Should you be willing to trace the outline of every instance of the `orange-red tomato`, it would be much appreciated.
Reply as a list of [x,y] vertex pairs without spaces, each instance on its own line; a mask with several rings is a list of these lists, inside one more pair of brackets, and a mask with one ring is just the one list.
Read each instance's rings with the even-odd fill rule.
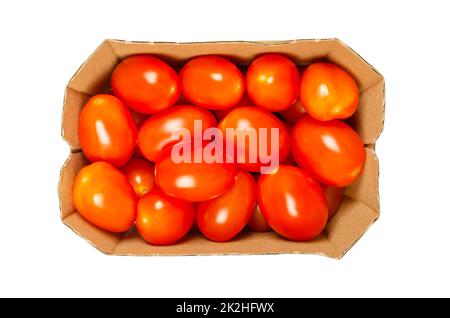
[[322,63],[313,63],[306,68],[300,82],[300,98],[307,112],[314,118],[324,121],[335,119],[342,119],[350,117],[356,111],[359,100],[359,91],[356,82],[348,72],[334,64],[320,62]]
[[135,123],[127,107],[118,99],[112,95],[100,94],[92,97],[87,103],[82,110],[79,118],[78,129],[78,134],[80,145],[85,155],[91,162],[100,161],[105,161],[119,167],[123,165],[128,161],[132,154],[136,143],[137,135],[137,131]]
[[238,234],[244,228],[251,216],[255,206],[256,200],[256,185],[252,175],[244,171],[239,171],[234,178],[234,182],[230,189],[218,197],[208,201],[198,203],[197,208],[196,220],[198,227],[204,236],[213,241],[222,242],[229,241]]
[[201,121],[202,133],[207,129],[216,125],[216,118],[208,111],[199,107],[187,105],[179,105],[166,110],[160,113],[153,115],[144,122],[139,130],[138,137],[138,146],[145,159],[155,162],[160,152],[167,146],[180,140],[176,135],[172,136],[172,134],[181,129],[187,129],[194,138],[194,120]]
[[322,186],[326,199],[328,207],[328,215],[329,213],[328,220],[329,220],[335,215],[341,205],[342,202],[344,197],[345,189],[346,188],[338,187],[326,186]]
[[[260,156],[261,153],[270,157],[276,155],[272,151],[272,128],[277,129],[278,135],[278,147],[274,146],[276,152],[278,152],[279,162],[285,160],[289,152],[289,136],[285,126],[275,115],[263,109],[251,106],[238,107],[229,112],[220,122],[218,125],[225,139],[228,144],[234,143],[235,148],[235,160],[242,169],[255,172],[259,171],[262,166],[269,166],[270,164],[264,161],[269,160]],[[246,136],[251,136],[251,128],[255,129],[256,142],[253,146],[249,141],[249,137],[245,139],[245,146],[238,142],[240,139],[237,135]],[[227,128],[234,128],[234,139],[227,138]],[[238,158],[239,150],[245,154],[245,158]],[[261,134],[260,128],[266,128],[266,133]],[[254,158],[256,158],[256,162],[252,162]],[[264,145],[263,149],[259,145]]]
[[133,187],[137,195],[141,197],[149,192],[153,189],[155,183],[154,172],[154,166],[150,163],[143,159],[137,158],[132,158],[121,170],[122,172],[129,181]]
[[257,232],[267,232],[272,230],[264,218],[258,205],[256,204],[252,215],[247,225],[250,229],[251,230]]
[[[223,153],[221,155],[217,150],[217,157],[221,156],[223,163],[219,162],[206,161],[201,158],[200,162],[195,162],[195,154],[199,149],[201,154],[209,144],[201,146],[196,151],[194,147],[194,142],[187,142],[183,141],[163,150],[156,162],[155,169],[155,177],[157,185],[168,195],[192,202],[197,202],[209,200],[222,194],[231,186],[236,170],[235,164],[227,163]],[[186,160],[174,161],[171,155],[174,148],[174,152],[186,158]],[[175,148],[180,146],[185,148]],[[186,149],[187,153],[182,149]]]
[[149,243],[155,245],[167,245],[172,244],[178,241],[188,233],[191,228],[195,218],[195,210],[193,204],[188,202],[167,196],[157,188],[147,194],[139,200],[136,224],[137,229],[143,238]]
[[152,114],[172,106],[177,100],[180,94],[180,88],[178,76],[174,69],[163,61],[155,57],[148,55],[137,55],[125,59],[114,69],[111,79],[111,84],[114,94],[132,109],[141,113]]
[[304,241],[312,239],[320,234],[326,225],[328,216],[328,212],[326,200],[320,185],[314,180],[303,170],[297,167],[282,165],[272,174],[261,175],[258,180],[257,191],[258,204],[265,219],[272,229],[282,236],[291,240],[300,241]]
[[105,162],[96,162],[82,168],[77,175],[74,181],[72,195],[75,208],[85,219],[94,225],[102,229],[113,232],[123,232],[128,230],[134,224],[136,217],[137,197],[131,185],[123,174],[116,168],[110,164]]
[[286,56],[279,54],[266,54],[255,59],[250,65],[246,75],[247,90],[249,97],[255,105],[262,107],[272,112],[276,112],[284,110],[290,107],[299,96],[299,72],[296,65]]
[[365,160],[365,153],[364,146],[356,132],[348,125],[338,120],[327,121],[327,122],[316,120],[309,116],[306,116],[297,122],[291,134],[291,149],[297,164],[305,169],[309,172],[320,182],[324,184],[339,187],[347,186],[353,182],[359,175],[363,168]]
[[183,96],[191,102],[199,106],[210,109],[226,109],[235,106],[241,99],[244,93],[245,88],[245,84],[243,76],[239,69],[231,62],[221,57],[208,55],[210,56],[202,56],[194,58],[184,65],[180,72],[180,79]]

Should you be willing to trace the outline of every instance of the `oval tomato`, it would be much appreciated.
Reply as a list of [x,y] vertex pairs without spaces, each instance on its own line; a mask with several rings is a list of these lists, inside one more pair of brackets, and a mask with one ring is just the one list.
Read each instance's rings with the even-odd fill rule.
[[199,106],[210,109],[226,109],[235,106],[241,99],[244,93],[245,85],[243,76],[239,69],[231,62],[221,57],[215,56],[201,56],[193,59],[184,65],[180,72],[180,79],[183,96],[191,102]]
[[328,220],[330,220],[336,213],[341,205],[344,198],[345,188],[336,187],[328,186],[322,186],[326,199],[328,207]]
[[[261,167],[270,165],[271,157],[278,155],[279,162],[284,161],[289,153],[289,136],[285,126],[275,115],[263,109],[252,106],[242,107],[238,107],[229,112],[220,122],[218,126],[225,138],[228,148],[234,145],[235,151],[235,160],[242,169],[255,172],[259,171]],[[276,143],[272,145],[272,129],[277,129],[273,132],[278,134],[278,146]],[[232,129],[234,138],[227,138],[227,129]],[[253,136],[254,143],[250,142],[250,138],[244,136]],[[239,152],[246,156],[239,157]],[[244,139],[245,144],[241,143]],[[239,137],[245,137],[245,139]]]
[[132,109],[141,113],[152,114],[172,106],[177,100],[180,94],[179,81],[178,76],[174,69],[163,61],[155,57],[148,55],[137,55],[124,59],[114,70],[111,79],[111,84],[114,94]]
[[154,166],[150,163],[143,159],[137,158],[132,158],[121,170],[124,175],[129,181],[133,187],[137,195],[141,197],[152,190],[154,186],[155,182],[154,173]]
[[247,225],[251,231],[258,232],[267,232],[272,230],[271,228],[264,218],[258,205],[257,203],[251,217]]
[[74,180],[72,196],[74,205],[77,211],[88,221],[94,225],[102,229],[113,232],[123,232],[128,230],[134,223],[136,216],[137,197],[131,185],[123,174],[113,166],[105,162],[96,162],[82,168],[79,172]]
[[342,119],[350,117],[356,111],[359,101],[359,91],[356,82],[348,72],[334,64],[330,63],[313,63],[306,68],[300,82],[300,98],[308,114],[319,120],[326,121],[334,119]]
[[255,59],[250,65],[246,75],[246,82],[248,95],[255,105],[262,107],[272,112],[284,110],[293,104],[299,95],[299,72],[296,65],[286,56],[279,54],[266,54]]
[[85,155],[91,162],[100,161],[105,161],[119,167],[123,165],[128,161],[132,154],[136,143],[137,135],[137,130],[133,119],[127,107],[118,99],[112,95],[100,94],[92,97],[83,108],[80,114],[78,126],[78,134],[80,145]]
[[[194,142],[180,142],[163,150],[156,163],[155,168],[155,176],[157,185],[168,195],[192,202],[196,202],[209,200],[220,195],[226,191],[232,183],[236,171],[235,164],[226,163],[223,152],[217,151],[217,157],[221,157],[220,162],[206,161],[201,156],[199,162],[195,162],[195,154],[204,152],[207,145],[200,145],[199,148],[194,148]],[[174,160],[172,157],[172,150],[178,155],[184,160]]]
[[138,133],[138,147],[145,158],[151,161],[156,161],[158,154],[168,145],[177,142],[180,138],[172,134],[183,129],[187,129],[194,138],[194,121],[197,120],[201,125],[201,134],[207,129],[216,125],[216,118],[208,111],[199,107],[186,105],[176,106],[154,115],[147,119],[142,125]]
[[282,165],[272,174],[261,175],[258,180],[257,191],[258,204],[265,219],[272,229],[282,236],[291,240],[304,241],[312,239],[320,234],[324,228],[327,222],[328,214],[327,204],[322,190],[319,184],[315,181],[304,171],[297,167]]
[[234,182],[230,189],[218,197],[208,201],[198,203],[196,219],[198,227],[204,236],[213,241],[222,242],[229,241],[238,234],[244,228],[252,214],[256,201],[256,185],[252,175],[244,171],[239,171],[234,178]]
[[194,204],[174,198],[168,196],[158,189],[154,189],[139,200],[136,224],[137,230],[148,243],[156,245],[167,245],[175,243],[187,234],[191,228],[195,218]]
[[305,169],[309,172],[320,182],[327,185],[342,187],[351,184],[359,175],[363,168],[365,160],[365,153],[364,146],[356,132],[348,125],[338,120],[334,120],[325,122],[316,120],[309,116],[306,116],[297,122],[291,134],[291,149],[297,164]]

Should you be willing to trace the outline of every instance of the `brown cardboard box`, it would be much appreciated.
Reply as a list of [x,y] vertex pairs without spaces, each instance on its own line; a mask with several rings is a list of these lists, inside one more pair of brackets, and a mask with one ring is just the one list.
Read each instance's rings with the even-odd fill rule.
[[[379,216],[378,173],[378,162],[375,152],[375,143],[383,128],[384,114],[384,78],[376,70],[345,44],[336,39],[300,40],[273,42],[227,42],[181,43],[132,42],[116,40],[105,40],[79,69],[68,83],[65,95],[62,119],[62,137],[70,144],[71,153],[61,171],[59,189],[61,216],[63,223],[104,253],[118,255],[197,255],[230,254],[307,253],[324,255],[335,258],[341,258],[364,233]],[[179,65],[196,55],[217,54],[226,56],[238,64],[246,66],[258,55],[266,52],[279,52],[287,55],[298,64],[307,64],[317,60],[328,60],[342,66],[352,74],[356,80],[360,91],[360,106],[350,121],[361,137],[366,149],[367,158],[363,172],[357,181],[347,188],[345,199],[340,209],[330,222],[321,236],[309,242],[296,242],[285,240],[272,232],[264,233],[244,232],[231,242],[217,243],[209,241],[196,232],[191,233],[179,243],[171,246],[153,246],[145,242],[134,229],[124,234],[112,234],[97,228],[83,219],[74,208],[71,195],[73,181],[79,169],[88,163],[80,149],[77,134],[78,119],[80,111],[89,98],[95,94],[109,91],[110,87],[109,78],[115,66],[123,59],[131,55],[145,53],[158,55],[173,65]]]

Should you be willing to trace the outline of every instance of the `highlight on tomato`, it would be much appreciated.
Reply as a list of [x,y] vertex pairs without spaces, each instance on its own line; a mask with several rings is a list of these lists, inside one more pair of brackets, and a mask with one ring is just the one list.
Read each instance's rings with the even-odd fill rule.
[[242,98],[245,90],[245,82],[242,74],[235,64],[222,57],[211,55],[207,55],[194,58],[185,64],[180,71],[180,81],[183,96],[188,100],[196,105],[209,109],[219,110],[226,109],[236,106]]
[[222,242],[229,241],[241,232],[248,222],[254,210],[256,202],[256,184],[251,174],[245,171],[238,171],[234,177],[233,183],[228,190],[218,197],[210,200],[198,203],[197,207],[196,222],[199,229],[204,236],[210,240],[218,242]]
[[112,232],[124,232],[130,229],[135,222],[136,216],[137,197],[132,186],[124,175],[116,168],[110,164],[105,162],[96,162],[82,168],[74,179],[72,196],[75,209],[87,220],[94,225],[102,229]]
[[78,136],[81,148],[84,154],[91,162],[104,161],[109,163],[117,167],[121,167],[129,160],[133,153],[137,137],[137,131],[135,122],[127,107],[118,99],[114,95],[100,94],[92,97],[83,108],[80,114],[78,126]]
[[300,81],[300,99],[302,103],[309,115],[318,120],[327,121],[335,119],[344,119],[349,117],[356,111],[359,101],[359,92],[358,87],[354,79],[346,70],[334,64],[330,63],[321,62],[309,65],[304,72]]
[[328,217],[328,212],[327,203],[323,191],[318,183],[307,173],[303,170],[297,167],[284,165],[280,165],[278,169],[270,174],[260,175],[257,186],[257,196],[258,204],[265,219],[272,229],[280,235],[288,239],[296,241],[305,241],[310,240],[318,236],[324,230]]
[[153,189],[155,183],[154,170],[154,165],[141,158],[131,158],[126,165],[121,168],[121,170],[124,175],[129,181],[133,187],[136,193],[140,197],[142,197]]
[[190,230],[194,221],[195,215],[195,210],[193,204],[176,198],[170,197],[165,194],[159,189],[155,188],[154,190],[148,193],[140,199],[138,204],[136,226],[138,231],[147,242],[154,245],[167,245],[174,244],[186,235]]
[[285,55],[272,53],[263,55],[254,60],[250,65],[247,72],[246,77],[247,92],[249,97],[254,104],[267,110],[272,112],[276,112],[284,110],[290,107],[297,99],[299,95],[299,89],[300,75],[296,64]]
[[215,143],[211,142],[201,142],[197,146],[193,140],[187,141],[182,141],[164,149],[155,164],[155,176],[156,182],[163,192],[171,196],[192,202],[197,202],[209,200],[219,196],[225,192],[231,185],[234,179],[236,172],[236,168],[234,163],[227,163],[226,152],[215,148]]
[[326,121],[320,121],[308,116],[306,116],[297,122],[291,134],[291,150],[297,164],[309,172],[320,182],[330,186],[343,187],[353,183],[363,170],[365,159],[365,151],[364,146],[356,131],[344,122],[338,120]]
[[138,133],[138,147],[143,156],[148,160],[155,162],[160,152],[167,146],[180,140],[175,133],[182,129],[188,131],[193,138],[195,135],[195,121],[202,125],[198,131],[201,135],[205,130],[216,125],[216,120],[212,113],[200,107],[189,105],[178,105],[149,117],[141,126]]
[[136,55],[127,58],[118,64],[114,70],[111,77],[111,86],[114,94],[128,106],[136,112],[148,114],[152,114],[170,107],[175,104],[180,94],[180,88],[178,75],[174,69],[162,60],[154,56],[148,55]]

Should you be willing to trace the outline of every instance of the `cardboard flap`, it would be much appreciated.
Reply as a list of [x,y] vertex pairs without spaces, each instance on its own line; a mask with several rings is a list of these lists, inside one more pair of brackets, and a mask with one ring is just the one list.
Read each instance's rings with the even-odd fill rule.
[[201,255],[234,254],[267,254],[290,253],[304,253],[326,255],[332,257],[338,257],[331,243],[322,235],[312,241],[306,242],[295,242],[284,239],[273,232],[260,233],[245,231],[245,230],[234,239],[225,243],[220,243],[209,241],[198,232],[194,232],[190,233],[179,242],[173,245],[165,246],[157,246],[151,245],[145,242],[135,230],[130,231],[122,238],[114,249],[112,254],[117,255]]
[[101,251],[107,254],[111,254],[115,247],[119,241],[123,234],[117,233],[112,233],[102,230],[91,224],[83,218],[80,214],[76,213],[72,213],[63,220],[64,224],[66,225],[79,235],[89,242],[92,245]]
[[371,209],[365,204],[346,197],[343,202],[339,210],[327,225],[326,231],[326,235],[328,239],[333,246],[337,254],[341,257],[347,252],[368,229],[378,217],[378,213]]
[[346,188],[346,196],[351,198],[354,200],[362,202],[375,211],[380,212],[379,193],[378,188],[379,184],[378,180],[379,170],[379,163],[374,151],[371,149],[366,148],[366,159],[363,170],[361,174],[356,181]]
[[335,39],[327,39],[323,40],[304,40],[264,42],[204,42],[200,43],[132,42],[117,40],[108,40],[114,51],[120,59],[136,54],[153,54],[157,55],[171,63],[180,64],[195,56],[212,54],[226,56],[235,62],[242,65],[248,65],[251,60],[262,53],[279,52],[288,55],[298,64],[305,64],[326,57],[335,44]]
[[373,145],[380,135],[383,129],[384,121],[384,114],[385,100],[384,89],[385,91],[384,83],[384,79],[381,79],[371,86],[360,92],[360,103],[358,108],[354,115],[350,119],[350,124],[353,126],[360,136],[363,143],[367,145],[369,144]]
[[117,57],[108,41],[106,40],[100,45],[76,72],[68,83],[68,87],[76,91],[91,95],[109,91],[110,85],[110,76],[114,68],[119,62],[119,58]]
[[72,88],[68,87],[65,94],[64,101],[62,117],[62,122],[61,133],[63,138],[69,145],[72,150],[76,150],[80,148],[78,137],[78,120],[81,111],[84,106],[91,97],[91,95],[77,91]]
[[76,153],[72,153],[66,161],[61,170],[59,183],[58,188],[59,199],[60,205],[60,211],[61,219],[64,220],[68,216],[75,212],[72,197],[72,192],[73,182],[80,169],[84,166],[88,164],[88,161],[84,155],[80,152]]

